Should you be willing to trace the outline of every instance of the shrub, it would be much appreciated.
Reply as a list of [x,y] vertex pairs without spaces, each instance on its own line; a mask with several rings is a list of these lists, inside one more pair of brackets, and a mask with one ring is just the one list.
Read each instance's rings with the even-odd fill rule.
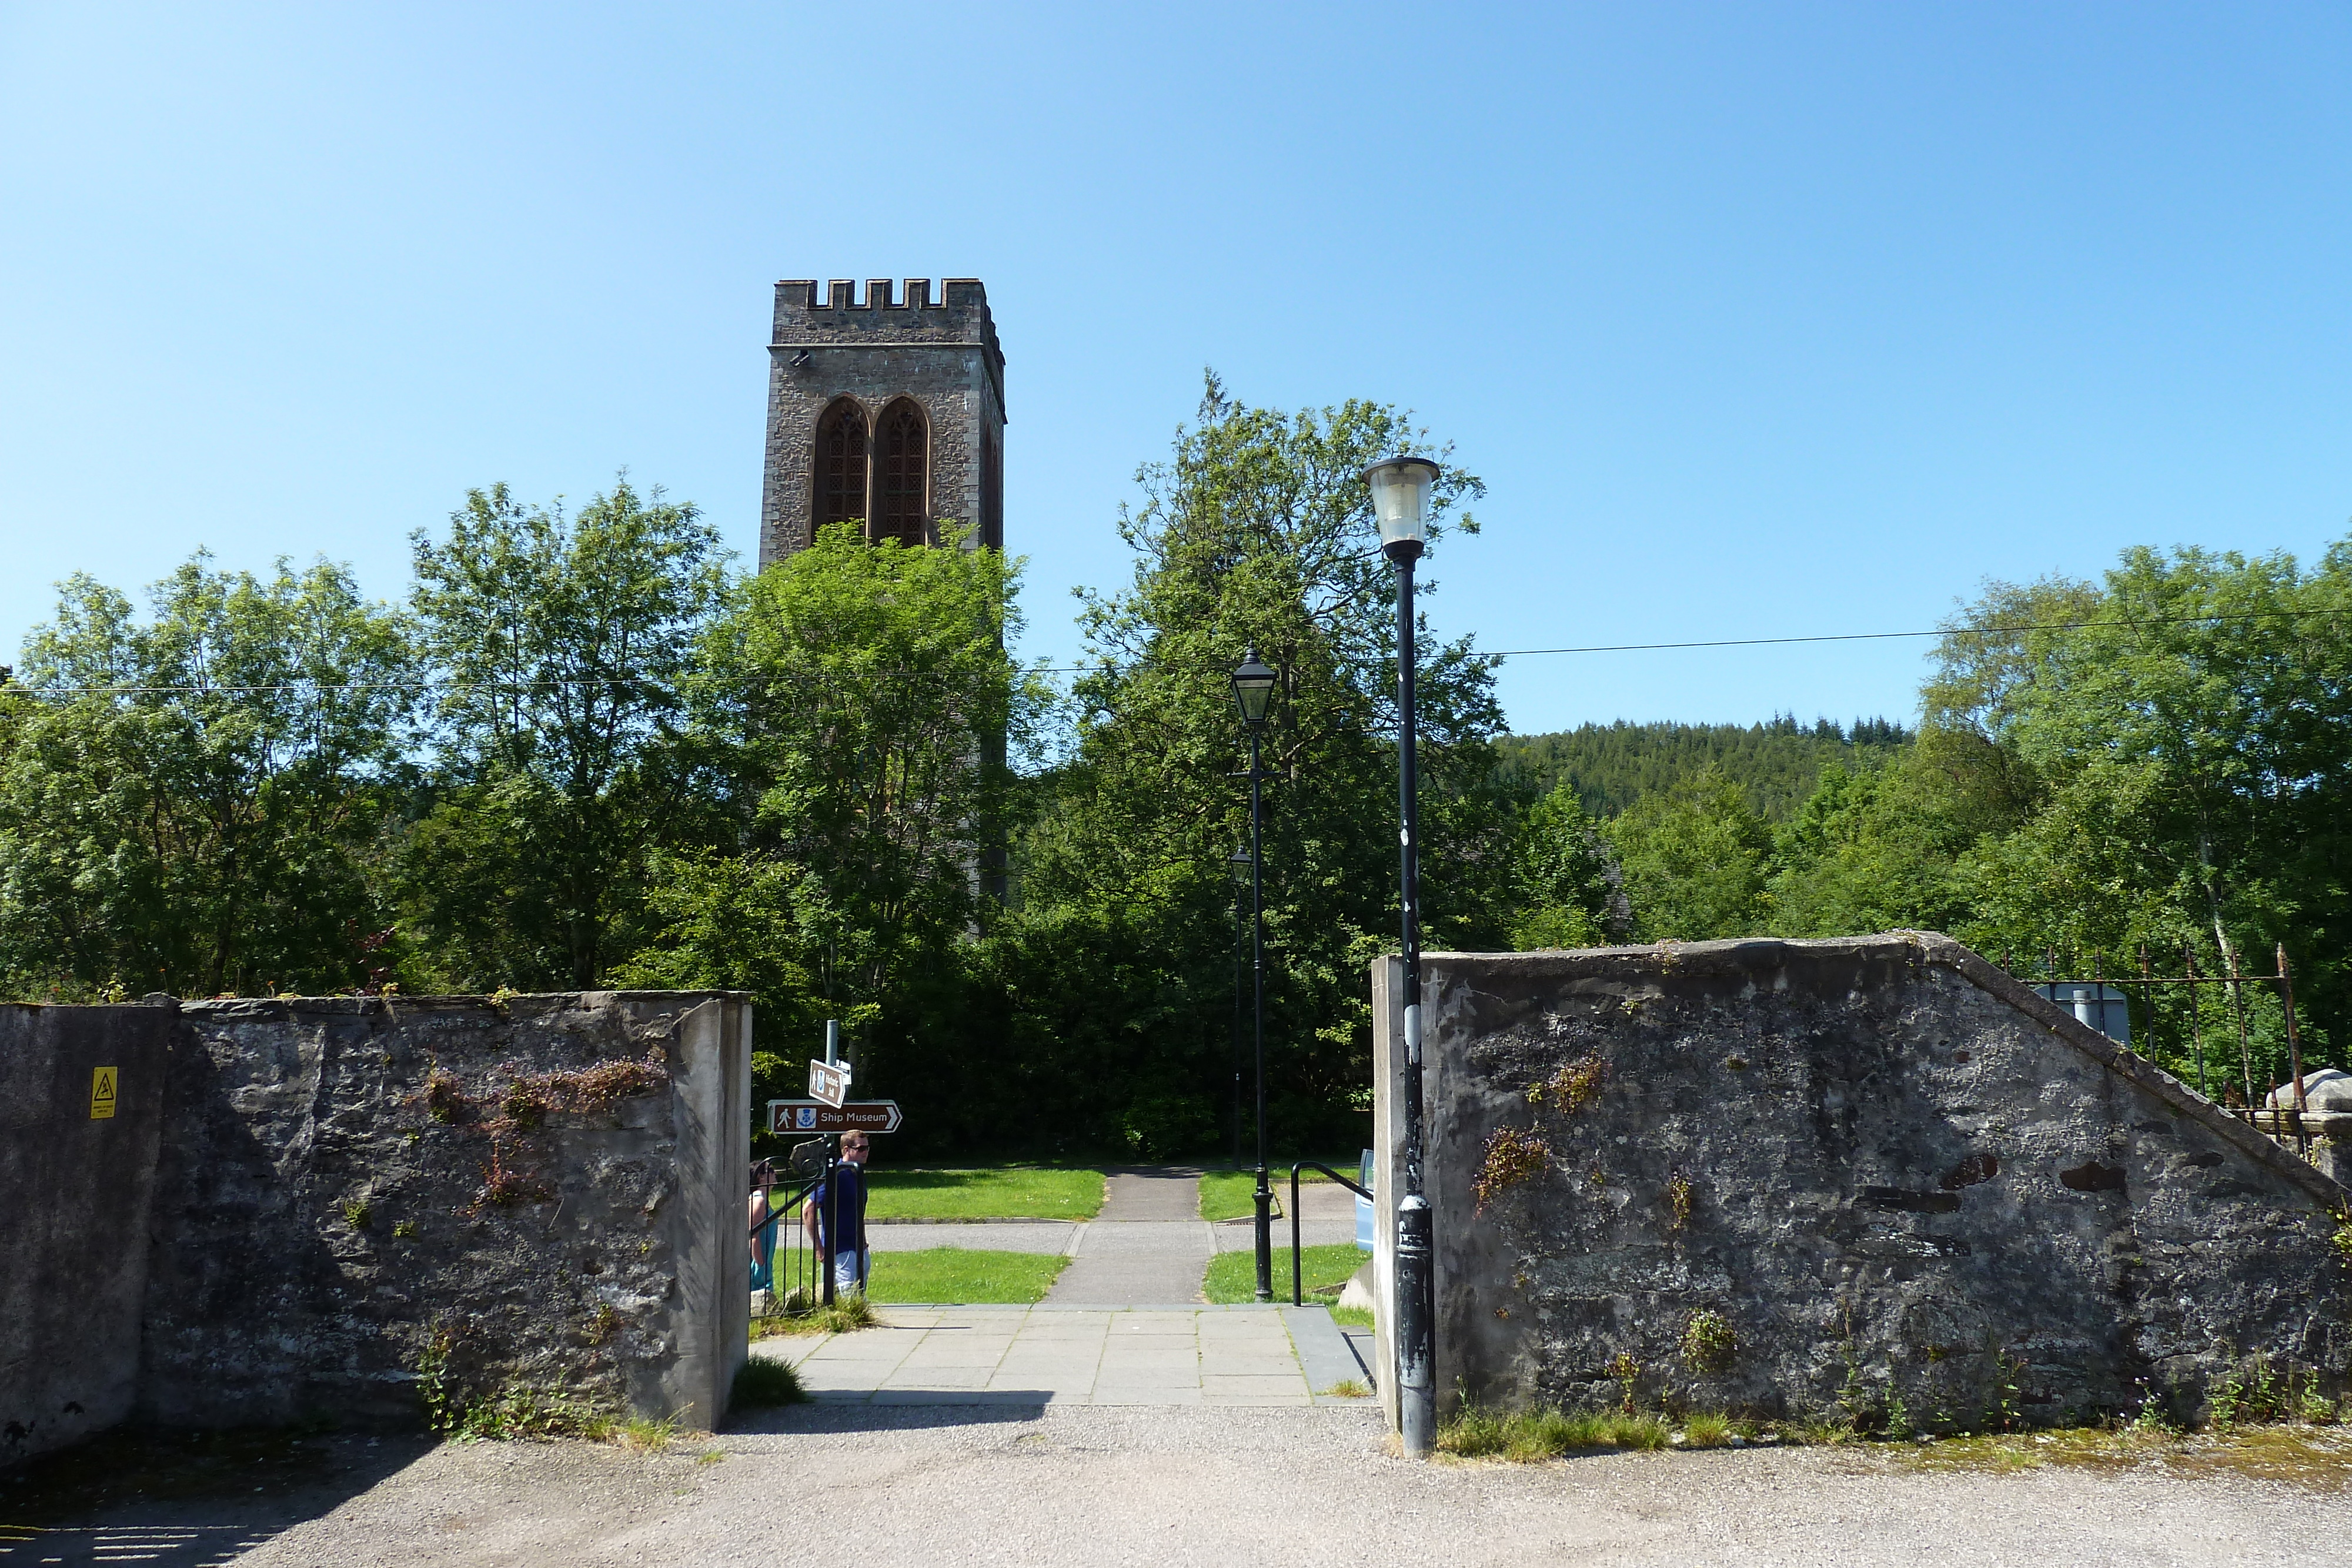
[[1129,1154],[1139,1159],[1163,1159],[1195,1152],[1215,1140],[1215,1115],[1206,1097],[1195,1095],[1158,1095],[1139,1098],[1131,1103],[1120,1121],[1121,1137]]

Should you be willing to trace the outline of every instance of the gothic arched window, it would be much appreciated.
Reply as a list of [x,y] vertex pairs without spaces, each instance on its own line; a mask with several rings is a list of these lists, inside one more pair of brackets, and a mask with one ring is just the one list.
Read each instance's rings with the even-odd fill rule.
[[815,499],[814,525],[817,528],[845,520],[863,520],[867,515],[868,439],[866,414],[857,404],[845,397],[829,407],[819,421],[815,446]]
[[912,401],[901,398],[884,411],[878,427],[874,513],[869,535],[877,541],[891,538],[910,545],[925,544],[929,537],[928,477],[928,429],[921,408]]
[[1002,465],[997,438],[992,432],[982,431],[982,458],[981,543],[988,548],[1002,550],[1003,547]]

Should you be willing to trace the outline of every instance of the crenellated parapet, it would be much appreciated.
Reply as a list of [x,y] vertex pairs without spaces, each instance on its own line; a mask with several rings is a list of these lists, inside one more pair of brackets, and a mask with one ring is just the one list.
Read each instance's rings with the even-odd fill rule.
[[861,293],[854,279],[832,279],[822,291],[816,280],[784,280],[776,285],[772,347],[790,349],[923,343],[970,345],[983,349],[1001,384],[1003,358],[982,283],[973,278],[943,279],[940,298],[932,298],[930,278],[906,279],[902,295],[892,278],[867,279]]

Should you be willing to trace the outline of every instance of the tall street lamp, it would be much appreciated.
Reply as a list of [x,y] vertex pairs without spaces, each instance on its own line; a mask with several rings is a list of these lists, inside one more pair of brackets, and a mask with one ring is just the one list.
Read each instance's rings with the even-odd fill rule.
[[1421,983],[1418,920],[1417,767],[1414,706],[1414,564],[1426,548],[1428,501],[1440,470],[1424,458],[1402,455],[1370,465],[1365,472],[1383,552],[1397,570],[1399,757],[1402,996],[1402,1023],[1406,1062],[1404,1172],[1395,1213],[1397,1343],[1401,1437],[1405,1453],[1423,1458],[1433,1452],[1434,1441],[1434,1336],[1433,1226],[1423,1182]]
[[1260,1302],[1273,1300],[1270,1219],[1271,1193],[1266,1155],[1264,1004],[1265,978],[1262,866],[1260,741],[1277,680],[1276,672],[1260,662],[1252,649],[1231,676],[1235,701],[1250,739],[1249,778],[1251,788],[1249,867],[1252,910],[1252,959],[1254,995],[1257,1161],[1255,1197],[1256,1271],[1255,1296]]
[[1245,984],[1245,944],[1248,936],[1244,899],[1251,884],[1256,861],[1250,845],[1246,841],[1237,848],[1230,861],[1234,888],[1235,925],[1237,957],[1231,1044],[1233,1060],[1231,1134],[1233,1163],[1238,1166],[1242,1155],[1243,1051],[1243,1018]]

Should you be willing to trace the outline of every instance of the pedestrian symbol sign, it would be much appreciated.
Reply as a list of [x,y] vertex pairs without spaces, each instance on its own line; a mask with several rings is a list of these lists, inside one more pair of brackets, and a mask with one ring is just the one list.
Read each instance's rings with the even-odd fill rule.
[[110,1065],[94,1069],[89,1113],[90,1119],[111,1119],[115,1114],[117,1093],[118,1070]]
[[832,1134],[856,1131],[882,1134],[897,1131],[903,1122],[900,1108],[896,1101],[848,1102],[837,1107],[812,1100],[776,1100],[769,1102],[769,1132],[777,1134]]

